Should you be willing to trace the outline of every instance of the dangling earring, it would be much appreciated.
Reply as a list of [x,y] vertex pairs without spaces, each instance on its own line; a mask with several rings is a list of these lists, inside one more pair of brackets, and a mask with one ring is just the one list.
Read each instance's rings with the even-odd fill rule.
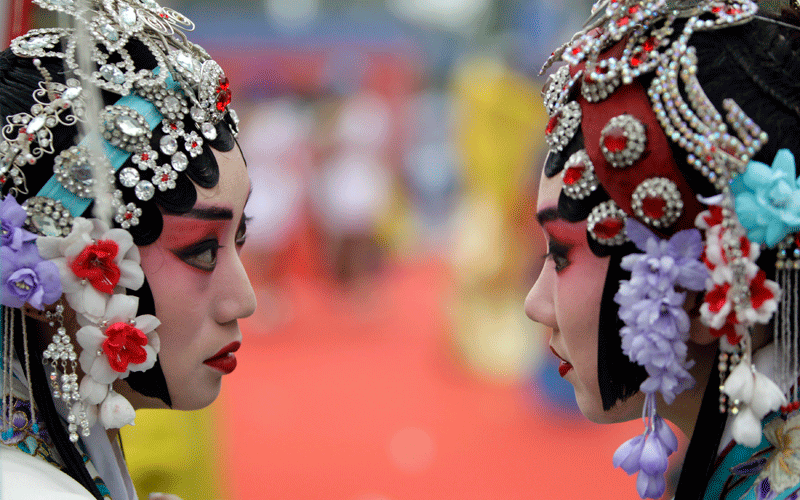
[[[80,397],[78,378],[76,371],[77,363],[77,354],[63,323],[64,306],[60,302],[56,304],[55,312],[47,311],[46,315],[51,327],[58,323],[57,332],[43,354],[44,361],[50,364],[52,369],[49,377],[54,399],[59,398],[69,407],[69,412],[67,417],[70,442],[77,442],[79,438],[78,431],[79,425],[84,438],[90,434],[90,428],[85,407]],[[61,373],[59,377],[59,364]]]

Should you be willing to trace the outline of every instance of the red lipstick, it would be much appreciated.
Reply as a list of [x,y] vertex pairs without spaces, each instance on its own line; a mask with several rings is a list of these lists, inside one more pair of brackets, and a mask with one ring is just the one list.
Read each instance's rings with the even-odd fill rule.
[[241,347],[241,342],[235,341],[222,348],[219,352],[210,358],[206,359],[203,363],[211,367],[220,371],[225,374],[229,374],[234,371],[237,365],[237,360],[234,353]]
[[553,353],[560,361],[559,368],[558,366],[559,375],[563,378],[569,371],[573,369],[573,366],[568,362],[559,356],[552,346],[550,346],[550,349]]

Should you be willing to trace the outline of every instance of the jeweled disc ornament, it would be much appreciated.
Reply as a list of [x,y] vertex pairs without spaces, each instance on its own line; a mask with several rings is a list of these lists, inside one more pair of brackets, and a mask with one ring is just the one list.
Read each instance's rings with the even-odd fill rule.
[[639,120],[629,114],[623,114],[610,119],[601,132],[600,139],[600,145],[601,151],[609,163],[616,168],[625,168],[636,162],[641,156],[645,149],[646,143],[646,134],[644,126]]
[[108,105],[101,114],[100,119],[103,137],[112,145],[130,152],[135,152],[148,147],[151,135],[150,129],[144,117],[136,111],[126,106],[116,105]]
[[581,122],[581,110],[580,105],[576,102],[572,101],[558,108],[550,118],[546,126],[545,133],[545,137],[551,150],[558,152],[562,150],[574,136]]
[[683,208],[683,202],[679,191],[675,183],[664,177],[654,177],[646,180],[639,184],[633,193],[631,200],[631,207],[635,215],[644,223],[657,228],[666,228],[673,224],[681,215]]
[[587,231],[591,237],[599,243],[608,246],[617,246],[625,244],[628,240],[625,230],[625,223],[627,216],[623,210],[612,200],[607,200],[594,207],[587,218]]
[[68,236],[72,229],[72,224],[73,218],[68,210],[64,207],[60,201],[45,197],[35,196],[25,200],[22,205],[27,214],[25,225],[26,229],[41,236],[62,237]]
[[90,153],[86,147],[81,145],[77,145],[64,150],[54,158],[53,168],[54,174],[59,183],[65,188],[74,194],[82,198],[89,198],[93,196],[94,179]]
[[583,199],[592,194],[597,188],[599,184],[594,172],[594,167],[589,157],[584,150],[579,150],[569,157],[562,171],[563,191],[566,196],[575,199]]

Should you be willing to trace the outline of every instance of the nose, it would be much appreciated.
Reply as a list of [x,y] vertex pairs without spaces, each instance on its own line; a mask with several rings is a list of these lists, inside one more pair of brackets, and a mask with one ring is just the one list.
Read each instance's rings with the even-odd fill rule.
[[217,294],[215,319],[218,323],[223,324],[250,316],[255,312],[256,304],[256,296],[238,253],[231,251],[230,264],[224,268],[225,274]]
[[554,280],[555,274],[552,263],[545,263],[537,280],[527,295],[525,302],[525,311],[527,316],[532,320],[552,328],[556,327],[556,319],[554,301]]

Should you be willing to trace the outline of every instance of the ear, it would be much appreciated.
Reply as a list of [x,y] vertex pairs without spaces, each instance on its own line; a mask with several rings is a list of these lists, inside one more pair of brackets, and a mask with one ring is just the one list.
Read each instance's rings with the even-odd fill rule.
[[696,344],[706,346],[718,340],[718,338],[713,336],[707,326],[702,324],[700,317],[700,307],[703,303],[704,296],[704,292],[688,292],[684,305],[691,322],[690,326],[689,337],[690,341]]

